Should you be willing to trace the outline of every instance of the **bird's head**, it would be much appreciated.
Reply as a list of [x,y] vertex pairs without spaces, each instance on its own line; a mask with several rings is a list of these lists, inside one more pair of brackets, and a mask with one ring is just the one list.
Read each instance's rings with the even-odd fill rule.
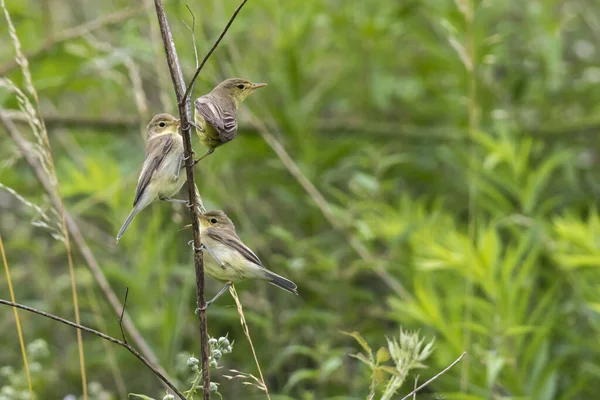
[[230,229],[235,231],[235,226],[229,218],[223,211],[219,210],[214,210],[212,211],[208,211],[204,213],[199,215],[199,220],[201,227],[205,229],[209,228],[224,229]]
[[228,96],[232,98],[237,105],[243,101],[249,95],[255,90],[261,87],[267,86],[267,83],[253,83],[247,80],[238,78],[232,78],[224,81],[219,84],[213,91],[219,94],[223,94]]
[[180,125],[180,120],[169,114],[165,113],[161,113],[154,116],[150,122],[147,127],[147,134],[148,138],[149,138],[158,134],[167,133],[176,133]]

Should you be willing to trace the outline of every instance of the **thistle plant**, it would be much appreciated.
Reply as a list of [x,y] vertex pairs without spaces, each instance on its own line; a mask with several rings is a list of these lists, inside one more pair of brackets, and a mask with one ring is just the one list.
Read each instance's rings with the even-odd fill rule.
[[[387,400],[391,399],[407,378],[410,371],[414,369],[427,368],[423,363],[433,351],[433,340],[425,344],[425,338],[420,338],[418,332],[411,332],[400,329],[399,337],[386,338],[387,342],[387,347],[380,347],[375,356],[369,345],[358,332],[344,333],[354,338],[359,343],[366,353],[351,354],[351,356],[359,360],[370,367],[371,371],[371,379],[370,392],[368,398],[369,400],[375,397],[376,390],[386,379],[386,375],[390,376],[382,395],[381,400]],[[385,364],[391,359],[394,365]]]

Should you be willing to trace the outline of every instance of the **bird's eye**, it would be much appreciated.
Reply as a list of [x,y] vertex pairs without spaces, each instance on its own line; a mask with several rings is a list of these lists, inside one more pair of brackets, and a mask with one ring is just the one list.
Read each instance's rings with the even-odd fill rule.
[[243,84],[239,84],[238,83],[237,88],[242,89],[244,89],[245,86]]
[[165,127],[166,125],[166,123],[164,122],[160,122],[159,125],[161,127]]
[[215,218],[211,218],[210,221],[213,225],[214,224],[218,222],[219,221]]

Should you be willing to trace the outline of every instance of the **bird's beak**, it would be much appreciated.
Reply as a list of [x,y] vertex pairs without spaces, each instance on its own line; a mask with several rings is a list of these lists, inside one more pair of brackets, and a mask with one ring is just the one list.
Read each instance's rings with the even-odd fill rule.
[[268,86],[268,84],[266,83],[254,83],[252,87],[253,90],[261,87]]

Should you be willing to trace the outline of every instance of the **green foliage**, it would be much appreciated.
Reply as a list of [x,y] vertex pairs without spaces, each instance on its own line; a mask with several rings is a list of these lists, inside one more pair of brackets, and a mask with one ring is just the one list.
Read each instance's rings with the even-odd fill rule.
[[[272,400],[364,399],[371,393],[373,378],[383,374],[380,390],[398,372],[393,350],[362,349],[357,361],[355,343],[339,331],[359,332],[366,344],[397,336],[399,326],[436,338],[436,346],[418,380],[425,381],[467,351],[465,358],[416,397],[456,399],[524,398],[540,400],[592,399],[600,389],[600,300],[600,241],[598,145],[600,90],[599,10],[590,0],[474,1],[473,25],[468,24],[469,1],[433,0],[411,1],[253,0],[247,4],[200,76],[193,94],[203,94],[224,77],[238,76],[270,84],[248,100],[240,111],[240,135],[197,166],[197,183],[207,209],[222,208],[232,217],[240,235],[270,269],[298,283],[299,298],[262,283],[242,283],[238,288]],[[130,209],[143,152],[142,132],[152,113],[177,111],[160,41],[153,44],[151,26],[157,23],[152,10],[54,46],[28,60],[47,125],[60,192],[117,294],[129,287],[128,313],[179,388],[189,388],[195,376],[185,362],[199,347],[190,236],[186,207],[158,202],[140,213],[117,247],[113,238]],[[0,230],[4,239],[17,300],[74,320],[65,248],[52,237],[58,219],[35,177],[7,135],[0,135]],[[78,0],[7,1],[7,5],[26,53],[39,48],[54,34],[130,5],[131,1],[85,2]],[[40,338],[49,344],[49,355],[39,362],[44,373],[34,373],[34,390],[40,398],[54,399],[82,393],[75,331],[38,316],[20,313],[26,343]],[[124,351],[85,335],[84,346],[90,388],[120,399],[131,393],[161,394],[160,382]],[[264,398],[263,392],[249,384],[256,367],[232,300],[225,296],[208,309],[209,332],[217,338],[227,331],[236,348],[213,375],[223,398]],[[115,312],[107,304],[78,250],[74,250],[83,323],[120,337]],[[0,386],[26,391],[12,310],[0,308],[0,366],[12,373],[0,375]],[[239,2],[214,0],[189,3],[196,17],[196,36],[200,57],[208,49]],[[166,8],[185,76],[190,78],[195,64],[190,35],[182,21],[191,22],[184,2],[170,1]],[[251,123],[260,118],[326,200],[325,210],[338,222],[334,228],[313,194],[307,192]],[[0,70],[15,57],[7,29],[0,23]],[[0,87],[0,108],[19,111],[19,102],[13,90]],[[26,83],[17,67],[4,75],[24,91]],[[17,125],[31,143],[37,140],[25,123]],[[208,279],[207,298],[221,287]],[[413,376],[398,392],[410,392]],[[0,278],[0,292],[7,293],[6,282]]]

